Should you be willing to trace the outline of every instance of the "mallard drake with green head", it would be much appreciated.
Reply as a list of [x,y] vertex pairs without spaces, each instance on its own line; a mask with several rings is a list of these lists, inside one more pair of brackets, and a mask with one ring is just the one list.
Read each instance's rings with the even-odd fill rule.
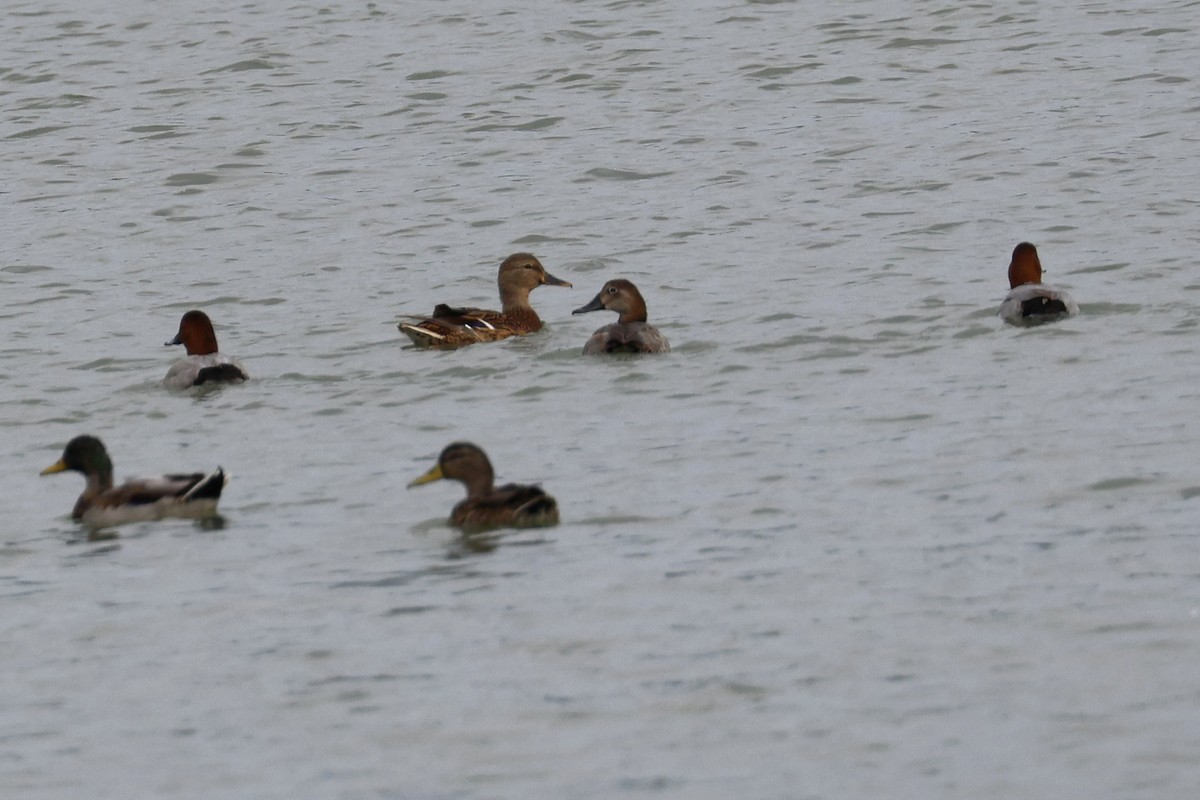
[[549,274],[534,255],[527,253],[516,253],[503,260],[498,273],[498,284],[502,310],[497,311],[474,308],[457,308],[442,304],[436,306],[432,316],[413,322],[401,322],[398,326],[417,346],[435,348],[453,348],[479,342],[494,341],[535,332],[541,329],[543,323],[530,304],[530,292],[541,285],[572,286],[569,282],[557,278]]
[[510,484],[494,487],[494,471],[488,458],[482,449],[471,443],[457,442],[449,445],[442,451],[435,466],[408,484],[410,488],[443,479],[458,480],[467,488],[467,497],[454,506],[449,523],[468,534],[504,527],[521,528],[554,526],[560,521],[556,500],[537,486]]
[[81,472],[86,477],[86,485],[72,512],[73,519],[94,527],[101,527],[139,521],[157,520],[167,517],[204,518],[216,515],[217,504],[227,480],[227,474],[219,467],[211,473],[171,474],[152,479],[134,479],[114,488],[112,463],[102,441],[91,435],[80,435],[68,442],[60,460],[40,472],[42,476],[67,471]]
[[584,346],[583,354],[628,353],[664,353],[670,350],[668,340],[654,327],[647,323],[647,311],[645,301],[635,285],[626,279],[615,279],[607,281],[598,294],[586,305],[574,310],[573,314],[602,310],[616,311],[620,315],[618,321],[596,330]]

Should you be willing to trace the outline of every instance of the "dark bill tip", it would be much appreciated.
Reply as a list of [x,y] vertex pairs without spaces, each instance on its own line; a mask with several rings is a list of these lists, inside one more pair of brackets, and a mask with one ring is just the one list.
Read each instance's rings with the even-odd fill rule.
[[571,314],[578,314],[605,309],[602,303],[601,295],[597,294],[589,303],[574,310]]

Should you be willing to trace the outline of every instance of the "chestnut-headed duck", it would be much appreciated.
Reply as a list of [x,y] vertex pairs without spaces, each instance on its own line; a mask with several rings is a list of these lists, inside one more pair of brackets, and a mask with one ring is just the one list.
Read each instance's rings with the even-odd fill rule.
[[1035,245],[1023,241],[1014,248],[1008,272],[1011,289],[999,309],[999,315],[1007,322],[1017,325],[1032,325],[1056,320],[1075,315],[1079,310],[1077,304],[1064,290],[1042,283],[1043,271]]
[[86,479],[86,486],[72,510],[72,519],[93,527],[104,527],[131,522],[156,520],[168,517],[202,518],[215,516],[219,498],[228,477],[221,467],[209,473],[169,474],[155,479],[134,479],[114,488],[112,463],[103,443],[95,436],[81,435],[70,440],[58,461],[40,472],[42,476],[70,470],[82,473]]
[[560,521],[556,500],[538,486],[509,484],[494,488],[494,473],[491,463],[483,450],[471,443],[457,442],[449,445],[442,451],[435,466],[408,484],[410,488],[443,479],[457,480],[466,486],[467,498],[454,505],[449,523],[467,533],[475,533],[503,527],[521,528],[554,526]]
[[586,305],[574,310],[573,315],[600,310],[608,310],[618,312],[620,316],[617,322],[602,327],[595,331],[582,350],[584,355],[611,353],[664,353],[670,350],[669,342],[657,329],[647,323],[647,311],[644,299],[633,283],[623,279],[615,279],[607,281],[598,294]]
[[209,317],[202,311],[192,310],[185,313],[181,319],[178,332],[174,338],[164,343],[168,346],[183,344],[186,348],[187,356],[175,362],[170,368],[164,380],[164,385],[171,389],[183,389],[213,383],[233,383],[245,381],[249,377],[243,366],[236,360],[218,352],[216,335]]
[[417,322],[401,322],[398,326],[418,347],[453,348],[478,342],[494,341],[535,332],[541,329],[543,323],[530,304],[530,291],[542,285],[572,287],[571,283],[550,275],[534,255],[527,253],[516,253],[505,259],[500,266],[498,273],[498,284],[502,310],[496,311],[474,308],[456,308],[441,304],[437,305],[429,318],[416,318]]

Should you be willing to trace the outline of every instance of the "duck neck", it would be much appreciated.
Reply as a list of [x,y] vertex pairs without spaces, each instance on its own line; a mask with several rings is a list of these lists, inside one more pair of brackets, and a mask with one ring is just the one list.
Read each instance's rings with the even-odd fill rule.
[[634,296],[629,298],[630,303],[628,308],[620,314],[618,324],[641,323],[647,322],[647,309],[644,300],[639,296]]
[[494,486],[494,475],[489,466],[487,469],[482,469],[469,475],[464,477],[462,480],[466,487],[468,496],[474,498],[488,495],[492,493]]
[[111,465],[105,467],[100,466],[94,467],[86,473],[86,479],[87,483],[85,493],[92,495],[98,495],[109,490],[113,487],[112,470]]
[[531,289],[525,287],[501,284],[500,289],[500,296],[503,310],[506,315],[514,315],[524,311],[532,313],[532,309],[529,298]]
[[210,330],[202,332],[198,332],[185,341],[186,351],[189,356],[196,355],[207,355],[217,353],[218,349],[215,333]]
[[1019,247],[1014,251],[1008,273],[1011,290],[1021,285],[1042,283],[1042,267],[1036,251],[1031,247]]
[[531,306],[529,301],[530,289],[517,286],[501,286],[500,291],[503,315],[522,329],[528,331],[536,331],[541,329],[543,323]]

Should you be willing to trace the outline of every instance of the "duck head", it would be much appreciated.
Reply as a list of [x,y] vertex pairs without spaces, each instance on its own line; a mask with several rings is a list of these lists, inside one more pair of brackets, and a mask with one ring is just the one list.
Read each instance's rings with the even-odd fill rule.
[[1014,248],[1011,259],[1008,272],[1010,283],[1010,289],[1026,284],[1041,284],[1043,270],[1035,246],[1027,242],[1021,242]]
[[527,298],[531,291],[541,285],[550,285],[572,287],[571,283],[560,279],[548,273],[540,262],[534,255],[527,253],[515,253],[506,258],[501,264],[498,274],[498,282],[501,298],[505,300],[512,298]]
[[166,346],[184,344],[188,355],[206,355],[218,352],[217,340],[211,321],[204,312],[197,310],[192,310],[185,313],[181,319],[178,332],[174,338],[164,343]]
[[465,485],[469,497],[485,495],[493,491],[494,471],[486,454],[474,444],[463,442],[457,442],[449,445],[442,451],[435,466],[408,484],[409,488],[444,479],[459,481]]
[[600,310],[610,310],[619,313],[619,324],[647,321],[647,311],[645,302],[637,288],[632,282],[622,279],[614,279],[606,282],[598,294],[587,304],[573,311],[573,315]]
[[67,445],[58,461],[40,472],[42,476],[68,471],[76,471],[88,476],[97,476],[105,483],[111,483],[112,465],[104,445],[98,438],[88,435],[81,435],[72,439]]

